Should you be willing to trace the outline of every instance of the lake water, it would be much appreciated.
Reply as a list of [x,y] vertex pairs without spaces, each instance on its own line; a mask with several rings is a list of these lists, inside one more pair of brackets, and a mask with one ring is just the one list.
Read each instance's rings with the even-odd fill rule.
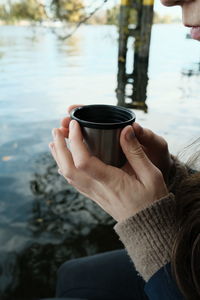
[[[30,182],[36,167],[35,162],[40,155],[49,151],[48,144],[51,140],[51,128],[59,126],[59,120],[66,114],[66,109],[70,104],[77,103],[89,104],[98,103],[117,104],[115,90],[116,86],[118,39],[117,30],[114,26],[83,26],[69,39],[61,42],[49,29],[25,27],[1,26],[0,31],[0,188],[0,250],[5,252],[20,251],[25,243],[30,240],[29,232],[26,227],[26,222],[30,218],[33,196],[30,190]],[[200,75],[198,71],[200,60],[200,43],[186,38],[187,29],[180,25],[154,25],[152,31],[149,70],[149,82],[147,92],[148,114],[141,111],[136,111],[137,121],[146,127],[150,128],[167,139],[172,153],[176,153],[199,135],[200,121],[199,115],[200,109]],[[191,72],[190,76],[184,75],[190,69],[198,72]],[[130,51],[133,45],[129,44]]]

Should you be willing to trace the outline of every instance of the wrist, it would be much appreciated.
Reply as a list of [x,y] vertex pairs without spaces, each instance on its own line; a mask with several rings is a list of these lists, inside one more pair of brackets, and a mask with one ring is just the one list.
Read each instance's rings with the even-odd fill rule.
[[169,194],[165,197],[164,197],[149,207],[130,218],[116,224],[114,228],[120,239],[126,248],[137,270],[146,281],[164,265],[170,261],[172,245],[175,228],[174,224],[175,220],[174,212],[175,210],[175,200],[173,194]]

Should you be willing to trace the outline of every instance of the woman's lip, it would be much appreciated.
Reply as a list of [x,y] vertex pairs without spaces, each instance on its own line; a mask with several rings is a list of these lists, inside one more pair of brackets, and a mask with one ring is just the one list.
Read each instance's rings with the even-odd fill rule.
[[185,27],[193,28],[200,27],[200,25],[192,25],[184,24]]
[[192,26],[191,29],[190,34],[192,39],[199,40],[200,42],[200,26]]

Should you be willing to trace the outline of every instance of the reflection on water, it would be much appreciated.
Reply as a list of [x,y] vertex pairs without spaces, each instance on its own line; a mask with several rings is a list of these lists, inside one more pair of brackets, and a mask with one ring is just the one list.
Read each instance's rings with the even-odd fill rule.
[[110,217],[88,199],[79,194],[58,175],[56,167],[50,155],[45,154],[34,162],[37,171],[33,174],[30,186],[33,196],[32,212],[28,221],[27,226],[31,239],[20,252],[15,262],[18,272],[17,277],[17,283],[15,287],[11,289],[9,297],[20,297],[22,294],[25,299],[34,299],[34,297],[52,297],[55,293],[55,287],[57,268],[65,261],[77,257],[95,254],[96,253],[122,247],[112,229],[114,222]]
[[[112,230],[113,223],[111,219],[87,199],[78,194],[59,177],[52,159],[47,155],[48,143],[51,139],[51,128],[59,126],[59,119],[65,115],[67,106],[74,103],[99,103],[116,104],[117,100],[115,95],[117,67],[117,29],[111,26],[84,26],[69,40],[62,42],[44,28],[26,28],[7,26],[1,26],[0,31],[0,140],[0,225],[0,267],[2,271],[0,286],[1,299],[12,299],[23,297],[27,300],[37,296],[43,297],[52,296],[55,284],[56,268],[64,261],[70,258],[89,254],[119,247]],[[192,138],[198,137],[200,121],[198,113],[200,109],[199,92],[199,75],[185,75],[180,73],[193,63],[199,63],[200,46],[194,41],[185,39],[185,29],[178,25],[157,25],[153,27],[148,76],[147,100],[148,112],[136,111],[137,121],[164,136],[169,142],[170,150],[175,153]]]
[[187,77],[194,76],[200,76],[200,62],[196,63],[195,63],[191,66],[187,68],[183,68],[182,72],[180,73],[184,76],[189,76]]

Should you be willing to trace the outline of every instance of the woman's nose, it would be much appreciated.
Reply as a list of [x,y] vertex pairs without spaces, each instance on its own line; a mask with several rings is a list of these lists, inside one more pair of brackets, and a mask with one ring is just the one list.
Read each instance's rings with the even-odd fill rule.
[[181,5],[187,2],[190,2],[194,0],[161,0],[161,3],[166,6],[172,6]]
[[183,0],[161,0],[161,3],[166,6],[171,6],[180,5],[185,1]]

